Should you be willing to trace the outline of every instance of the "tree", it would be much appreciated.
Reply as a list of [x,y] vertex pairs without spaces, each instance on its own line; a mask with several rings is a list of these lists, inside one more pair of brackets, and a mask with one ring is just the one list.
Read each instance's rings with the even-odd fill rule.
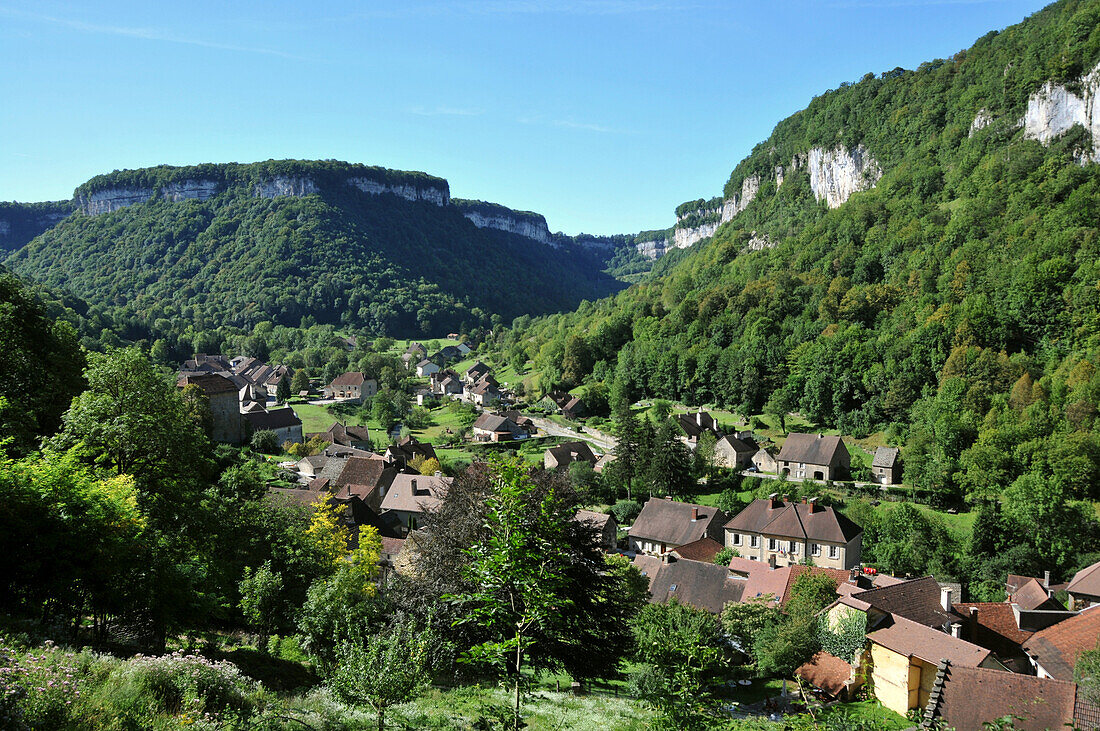
[[678,427],[670,420],[665,420],[659,426],[649,458],[646,477],[651,495],[669,495],[680,498],[688,497],[694,494],[697,486],[693,475],[691,454],[686,445],[677,436]]
[[536,492],[537,487],[528,474],[526,465],[516,459],[496,463],[495,489],[488,499],[488,537],[468,550],[473,560],[464,572],[473,587],[469,593],[452,597],[466,607],[466,615],[459,623],[475,622],[489,634],[490,638],[470,648],[465,660],[485,664],[510,678],[514,689],[513,729],[521,728],[521,697],[524,685],[523,670],[525,656],[545,631],[551,629],[569,603],[566,540],[566,521],[570,520],[559,497],[552,489],[537,499],[538,520],[530,522],[524,505]]
[[348,531],[342,522],[343,506],[330,498],[328,494],[322,492],[312,504],[312,515],[306,535],[319,552],[333,568],[339,566],[347,555],[349,538]]
[[252,449],[263,454],[276,454],[279,450],[278,436],[274,431],[263,429],[253,433],[250,441],[250,445]]
[[434,457],[422,460],[422,461],[417,469],[421,475],[432,476],[437,472],[441,472],[442,468],[438,459]]
[[281,403],[287,402],[290,398],[292,394],[291,385],[291,379],[285,375],[279,380],[276,389],[276,400]]
[[634,683],[645,702],[657,711],[655,728],[670,729],[705,729],[713,727],[716,719],[711,711],[713,698],[709,688],[712,679],[723,666],[718,621],[711,613],[683,605],[674,599],[666,604],[648,604],[637,615],[632,623],[637,659],[647,665],[635,678]]
[[1100,703],[1100,649],[1092,649],[1081,652],[1076,661],[1074,673],[1074,679],[1087,699],[1094,704]]
[[810,619],[819,611],[833,602],[836,598],[837,582],[827,574],[809,569],[802,572],[792,584],[784,609],[791,618],[798,619]]
[[281,575],[272,571],[270,562],[265,562],[260,568],[254,571],[247,566],[240,584],[241,601],[239,605],[246,619],[256,630],[259,637],[258,646],[261,651],[266,651],[268,639],[273,632],[284,620],[287,609],[283,594],[283,583]]
[[783,621],[779,610],[769,605],[765,600],[753,598],[745,602],[729,602],[724,607],[721,616],[721,625],[735,647],[745,655],[751,655],[754,640],[765,628]]
[[376,710],[378,731],[384,731],[386,712],[391,706],[412,701],[430,680],[430,629],[417,629],[413,624],[401,623],[368,638],[363,642],[344,642],[339,646],[335,668],[328,681],[334,692],[341,700],[356,705],[366,705]]
[[81,374],[85,364],[85,355],[70,324],[50,319],[43,304],[12,275],[0,271],[0,374],[0,396],[6,400],[6,406],[0,410],[0,434],[13,438],[7,449],[14,455],[25,454],[34,448],[40,436],[52,435],[61,424],[61,418],[71,401],[83,389],[84,379]]
[[290,391],[295,395],[301,392],[310,390],[310,382],[308,374],[305,368],[300,368],[295,371],[291,380]]

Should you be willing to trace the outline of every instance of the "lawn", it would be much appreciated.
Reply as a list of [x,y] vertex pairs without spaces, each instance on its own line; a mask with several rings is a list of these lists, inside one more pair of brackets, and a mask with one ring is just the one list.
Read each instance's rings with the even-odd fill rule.
[[913,722],[883,706],[877,700],[866,700],[852,703],[839,704],[820,711],[815,714],[819,721],[824,721],[828,719],[845,719],[849,721],[849,727],[854,727],[858,721],[870,725],[869,727],[886,731],[898,731],[913,727]]

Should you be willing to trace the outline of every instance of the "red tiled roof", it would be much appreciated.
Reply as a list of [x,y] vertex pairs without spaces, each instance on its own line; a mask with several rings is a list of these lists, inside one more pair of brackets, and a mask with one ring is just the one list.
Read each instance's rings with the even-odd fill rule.
[[454,478],[403,474],[399,474],[394,479],[381,504],[382,511],[396,510],[414,513],[423,513],[436,507],[444,497]]
[[[964,619],[969,619],[971,607],[977,609],[977,622],[980,628],[1015,645],[1020,645],[1032,636],[1033,632],[1021,630],[1018,626],[1011,604],[1000,602],[976,602],[972,603],[957,603],[953,605],[953,611]],[[975,640],[981,645],[981,631]]]
[[1023,645],[1024,650],[1053,677],[1062,680],[1072,680],[1075,666],[1078,657],[1083,651],[1100,648],[1100,607],[1093,607],[1040,631],[1036,632]]
[[1072,580],[1068,583],[1067,592],[1100,597],[1100,561],[1076,573]]
[[844,688],[851,676],[852,667],[849,663],[827,652],[819,651],[810,660],[799,667],[794,673],[812,685],[825,691],[833,696],[837,696]]
[[896,614],[929,627],[940,627],[958,620],[956,617],[942,610],[940,586],[931,575],[924,577],[864,591],[853,596],[869,603],[882,611]]
[[723,548],[722,544],[708,537],[704,537],[695,541],[679,546],[674,551],[680,558],[713,563],[714,558]]
[[345,386],[362,386],[367,380],[364,373],[360,372],[346,372],[333,379],[329,385],[332,387]]
[[869,640],[886,648],[905,656],[915,656],[935,666],[942,659],[947,659],[954,665],[965,667],[977,667],[991,655],[989,650],[897,615],[890,615],[882,627],[867,634]]
[[1015,717],[1013,727],[1022,731],[1040,731],[1063,728],[1074,721],[1076,687],[1074,683],[993,669],[964,667],[951,665],[947,670],[936,715],[946,726],[957,729],[982,729],[984,724],[1008,715]]

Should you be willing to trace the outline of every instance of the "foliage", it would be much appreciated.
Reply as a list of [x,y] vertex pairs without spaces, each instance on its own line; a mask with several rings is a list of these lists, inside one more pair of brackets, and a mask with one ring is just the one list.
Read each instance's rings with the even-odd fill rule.
[[666,604],[649,604],[639,612],[633,623],[637,659],[646,664],[634,680],[635,687],[644,701],[657,711],[656,728],[679,729],[710,729],[714,723],[713,700],[709,687],[711,681],[723,666],[717,619],[707,612],[683,605],[674,599]]
[[374,709],[377,715],[378,731],[385,729],[385,714],[389,707],[412,700],[428,683],[430,662],[430,631],[406,623],[393,626],[360,642],[344,642],[338,647],[336,665],[328,681],[338,697],[351,704],[368,705]]
[[258,646],[266,649],[268,637],[281,622],[288,609],[284,599],[282,577],[271,569],[270,562],[265,562],[262,566],[254,571],[247,566],[240,584],[240,607],[247,621],[257,630],[259,637]]
[[827,616],[823,615],[818,619],[817,628],[817,638],[822,650],[831,654],[854,665],[867,643],[866,635],[867,631],[867,616],[865,612],[855,611],[846,611],[839,616],[834,626],[830,626]]
[[1100,649],[1091,649],[1083,652],[1078,656],[1074,670],[1074,680],[1078,685],[1082,694],[1092,703],[1100,703]]
[[277,454],[280,448],[277,434],[271,430],[262,429],[253,433],[250,442],[250,446],[256,451],[263,454]]
[[642,505],[636,501],[623,499],[618,501],[612,506],[609,511],[619,525],[626,525],[632,523],[633,521],[641,511]]
[[730,562],[734,557],[739,555],[735,548],[728,546],[724,546],[714,557],[713,562],[718,565],[729,565]]
[[830,604],[836,599],[837,581],[828,575],[811,569],[801,572],[792,584],[785,602],[784,609],[791,618],[800,620],[812,618],[819,611]]
[[75,330],[67,323],[55,321],[49,317],[41,300],[12,276],[0,269],[0,371],[4,376],[0,383],[0,433],[12,440],[5,448],[15,455],[25,454],[34,447],[39,436],[52,434],[61,425],[61,417],[72,399],[83,387],[82,371],[85,357],[77,342]]
[[[440,206],[365,193],[348,183],[349,178],[402,181],[417,177],[416,185],[445,188],[446,182],[429,176],[337,162],[284,160],[259,163],[146,168],[97,176],[81,187],[82,192],[132,186],[155,192],[163,186],[192,179],[216,182],[219,193],[206,201],[171,202],[162,196],[114,212],[69,217],[12,255],[7,262],[17,274],[67,288],[126,319],[146,324],[175,351],[217,352],[218,348],[196,348],[187,323],[208,323],[222,340],[230,331],[247,332],[263,320],[297,327],[305,317],[319,323],[361,326],[376,334],[413,335],[491,327],[493,313],[508,321],[522,314],[559,311],[616,291],[621,285],[601,272],[604,258],[596,251],[563,240],[561,249],[531,245],[530,239],[503,231],[476,228],[455,205]],[[317,183],[317,194],[268,198],[255,195],[253,189],[277,176],[304,177]],[[455,263],[474,260],[493,261],[498,281],[491,287],[483,286],[481,273]]]
[[332,569],[340,565],[344,560],[348,552],[348,530],[343,521],[344,506],[331,499],[329,494],[322,492],[311,505],[312,515],[309,528],[306,532],[307,536]]
[[778,609],[771,606],[762,598],[752,598],[744,602],[728,602],[721,613],[721,623],[723,630],[737,649],[747,655],[751,655],[755,639],[766,628],[782,622],[782,616]]

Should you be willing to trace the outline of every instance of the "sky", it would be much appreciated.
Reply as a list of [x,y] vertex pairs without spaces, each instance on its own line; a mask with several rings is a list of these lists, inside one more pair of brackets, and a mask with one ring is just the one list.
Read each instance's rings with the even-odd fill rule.
[[30,201],[68,199],[75,187],[94,175],[125,168],[274,159],[339,159],[447,177],[453,196],[486,200],[544,214],[553,232],[611,234],[669,227],[680,202],[719,195],[734,166],[783,119],[840,82],[952,55],[989,31],[1019,22],[1046,3],[1021,0],[427,0],[316,2],[79,2],[0,0],[0,200]]

